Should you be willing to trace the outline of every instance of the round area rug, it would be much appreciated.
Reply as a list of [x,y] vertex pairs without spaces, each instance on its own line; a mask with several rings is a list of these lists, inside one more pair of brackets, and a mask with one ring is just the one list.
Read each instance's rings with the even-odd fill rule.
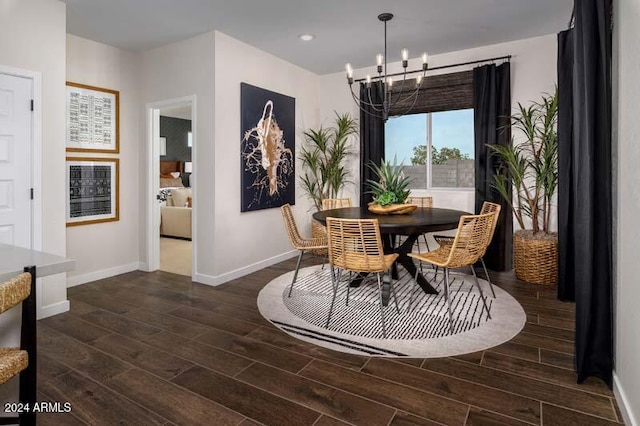
[[329,326],[325,328],[333,294],[329,266],[301,268],[290,298],[288,293],[294,271],[289,272],[274,279],[261,290],[258,297],[258,307],[262,315],[279,328],[292,336],[333,350],[371,356],[432,358],[451,356],[480,351],[508,341],[521,331],[526,321],[526,315],[520,304],[504,290],[494,286],[497,298],[493,298],[487,281],[479,279],[480,285],[487,300],[492,318],[489,319],[471,275],[450,273],[454,325],[451,331],[443,287],[444,275],[441,271],[436,277],[433,269],[425,269],[423,274],[438,291],[437,295],[426,294],[420,289],[414,292],[413,305],[409,306],[415,286],[413,279],[403,268],[399,268],[399,279],[394,281],[400,314],[397,310],[392,296],[384,310],[387,335],[383,337],[376,277],[368,278],[358,287],[350,289],[348,307],[346,301],[349,274],[343,273]]

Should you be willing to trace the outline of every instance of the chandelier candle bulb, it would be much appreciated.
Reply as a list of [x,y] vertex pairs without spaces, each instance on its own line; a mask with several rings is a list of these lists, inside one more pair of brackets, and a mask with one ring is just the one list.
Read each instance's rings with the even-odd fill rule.
[[381,54],[378,54],[376,55],[377,71],[380,75],[381,74],[383,70],[382,66],[384,58],[385,57]]
[[425,72],[427,70],[428,58],[428,56],[426,52],[422,54],[422,68]]
[[350,85],[351,84],[353,83],[353,69],[350,63],[347,63],[345,67],[347,76],[347,79]]
[[390,89],[391,89],[393,84],[393,79],[390,77],[389,76],[387,80],[387,84],[389,88]]
[[371,86],[371,77],[370,75],[366,75],[366,82],[367,88],[370,88]]
[[423,78],[422,75],[418,75],[416,78],[416,86],[421,86]]
[[407,68],[409,55],[408,49],[405,48],[401,50],[402,62],[402,64],[403,68]]

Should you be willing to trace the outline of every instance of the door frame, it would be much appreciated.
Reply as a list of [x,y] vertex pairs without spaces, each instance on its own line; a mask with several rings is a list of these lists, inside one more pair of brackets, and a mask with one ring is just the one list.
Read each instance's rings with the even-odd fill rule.
[[190,183],[193,195],[192,200],[192,282],[197,274],[197,191],[198,179],[192,177],[197,177],[197,149],[198,145],[197,122],[197,95],[186,96],[146,104],[146,145],[147,149],[146,168],[147,181],[146,200],[146,224],[146,271],[150,272],[160,269],[160,237],[159,233],[160,221],[160,206],[156,198],[159,191],[159,181],[158,177],[160,172],[159,165],[160,160],[159,123],[159,110],[164,108],[189,104],[191,108],[192,136],[192,172],[190,178]]
[[31,96],[34,102],[34,110],[32,114],[31,127],[31,171],[30,175],[31,179],[30,185],[34,190],[34,197],[31,204],[31,249],[40,251],[42,248],[42,235],[43,231],[42,222],[42,119],[42,73],[23,69],[0,65],[0,74],[8,75],[27,79],[31,80],[31,87],[32,91]]

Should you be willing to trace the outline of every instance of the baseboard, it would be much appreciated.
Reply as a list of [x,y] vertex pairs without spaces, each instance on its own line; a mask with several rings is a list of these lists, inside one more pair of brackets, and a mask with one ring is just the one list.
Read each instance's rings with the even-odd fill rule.
[[622,388],[617,375],[614,371],[613,376],[613,391],[621,413],[625,424],[631,426],[640,426],[636,418],[631,410],[631,405],[628,396]]
[[63,301],[59,302],[53,304],[42,307],[38,310],[37,315],[38,320],[52,316],[69,311],[70,307],[70,304],[68,300]]
[[273,265],[297,256],[299,252],[296,249],[252,264],[229,272],[221,275],[215,276],[200,274],[195,274],[194,281],[200,283],[213,286],[216,286],[260,270]]
[[68,277],[67,282],[67,288],[103,279],[122,274],[138,270],[141,266],[140,262],[135,262],[131,263],[101,270],[79,275]]

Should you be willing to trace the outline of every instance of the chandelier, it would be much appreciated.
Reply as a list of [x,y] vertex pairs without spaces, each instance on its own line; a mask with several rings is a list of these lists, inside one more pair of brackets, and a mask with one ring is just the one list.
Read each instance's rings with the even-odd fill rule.
[[[409,55],[407,48],[401,50],[403,72],[387,74],[387,22],[394,18],[392,13],[383,13],[378,16],[379,21],[384,22],[384,54],[376,54],[377,71],[378,75],[373,77],[369,74],[363,79],[353,80],[353,69],[350,63],[346,64],[347,79],[353,99],[361,111],[373,116],[381,118],[386,122],[389,116],[391,109],[398,105],[408,106],[401,115],[409,112],[414,106],[426,75],[428,67],[428,57],[426,52],[422,56],[422,69],[407,71]],[[381,100],[374,101],[371,94],[372,84],[379,83],[382,88]],[[354,93],[353,82],[365,82],[365,96],[359,96]],[[421,73],[416,78],[412,88],[406,79],[408,74],[414,74]],[[393,78],[402,75],[402,82],[394,83]]]

